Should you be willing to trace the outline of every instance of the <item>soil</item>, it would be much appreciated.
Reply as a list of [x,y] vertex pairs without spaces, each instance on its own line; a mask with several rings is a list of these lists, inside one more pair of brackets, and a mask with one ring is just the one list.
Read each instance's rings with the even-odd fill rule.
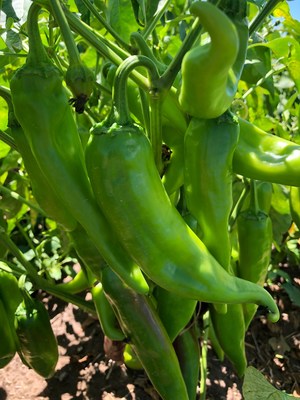
[[[52,326],[58,340],[60,357],[54,376],[47,380],[41,377],[21,363],[17,355],[4,369],[0,370],[0,400],[69,400],[73,399],[86,400],[110,400],[114,399],[139,400],[158,400],[159,397],[143,371],[135,371],[129,369],[121,362],[111,360],[121,353],[119,345],[105,341],[98,321],[73,305],[64,303],[45,294],[42,299],[47,305],[51,319]],[[281,312],[281,320],[275,324],[269,323],[264,316],[257,314],[250,326],[246,336],[246,348],[248,364],[261,371],[269,382],[277,388],[300,398],[300,335],[299,331],[300,321],[299,307],[294,305],[282,287],[280,281],[267,288],[276,300]],[[207,392],[206,400],[242,400],[242,386],[243,380],[237,377],[232,367],[228,361],[220,362],[208,344]],[[299,285],[299,279],[294,277],[294,282]]]

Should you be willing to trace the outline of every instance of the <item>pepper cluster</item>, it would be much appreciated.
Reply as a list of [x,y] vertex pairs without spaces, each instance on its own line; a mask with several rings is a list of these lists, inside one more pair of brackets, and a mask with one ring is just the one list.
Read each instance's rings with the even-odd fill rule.
[[[258,307],[264,307],[271,322],[279,320],[279,312],[274,300],[263,287],[269,264],[272,244],[272,229],[269,211],[272,192],[271,182],[299,186],[298,162],[290,156],[299,152],[299,146],[264,132],[232,113],[230,107],[234,99],[245,61],[249,34],[245,1],[220,0],[217,6],[210,2],[194,2],[190,9],[209,36],[209,42],[192,46],[182,59],[180,87],[175,95],[171,90],[166,93],[158,65],[145,55],[130,55],[117,66],[108,66],[106,77],[112,88],[112,107],[104,121],[94,121],[87,145],[81,141],[72,104],[77,112],[82,113],[95,83],[93,75],[76,58],[64,77],[45,50],[39,33],[38,18],[42,3],[33,2],[28,15],[29,52],[25,63],[15,74],[10,83],[10,90],[1,89],[0,93],[7,101],[10,113],[9,123],[10,133],[21,155],[31,183],[33,193],[39,205],[68,235],[82,264],[82,271],[68,284],[49,286],[53,293],[63,293],[71,299],[74,294],[88,289],[91,293],[93,306],[105,335],[112,340],[124,342],[124,360],[130,368],[143,368],[163,400],[195,399],[199,377],[199,308],[205,304],[209,310],[210,338],[220,356],[226,355],[240,376],[244,374],[247,363],[245,352],[245,333]],[[3,340],[0,345],[0,367],[4,367],[17,351],[24,362],[44,377],[53,375],[58,356],[57,346],[46,311],[42,304],[18,286],[16,278],[12,274],[0,272],[0,328]],[[146,119],[129,77],[133,72],[147,69],[147,92],[146,103],[149,107],[149,126],[142,123]],[[248,197],[239,208],[233,223],[233,178],[236,173],[252,180]],[[54,0],[42,4],[54,14],[61,28],[66,23],[57,16],[62,10]],[[14,285],[15,304],[7,300],[8,285]],[[238,239],[238,259],[232,256],[233,237]],[[70,100],[65,84],[69,85],[75,98]],[[39,335],[47,339],[47,344],[40,342]]]

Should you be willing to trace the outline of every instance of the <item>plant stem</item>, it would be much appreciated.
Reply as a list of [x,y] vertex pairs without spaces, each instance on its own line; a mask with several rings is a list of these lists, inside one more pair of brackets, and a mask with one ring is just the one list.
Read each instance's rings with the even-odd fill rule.
[[35,67],[45,62],[47,63],[49,62],[49,58],[43,45],[40,34],[38,24],[38,18],[41,8],[41,6],[36,3],[32,3],[30,7],[28,12],[27,23],[27,27],[29,43],[29,51],[28,56],[26,62],[34,66]]
[[[127,98],[127,80],[131,72],[137,67],[141,66],[147,68],[150,75],[151,86],[155,91],[158,90],[156,85],[159,80],[159,77],[157,69],[154,63],[148,58],[144,56],[140,55],[138,56],[131,56],[126,59],[122,63],[118,68],[116,72],[114,84],[113,98],[114,102],[118,115],[118,123],[121,125],[126,125],[131,123],[130,111],[129,110]],[[150,94],[151,96],[151,89]]]
[[265,19],[273,10],[277,5],[278,4],[284,0],[269,0],[265,5],[257,16],[251,23],[249,27],[249,36],[250,36],[257,31],[260,26],[261,26]]
[[181,67],[182,60],[187,51],[191,48],[198,36],[202,28],[202,27],[199,23],[198,17],[195,21],[190,31],[184,40],[181,47],[173,59],[160,79],[160,85],[167,91],[172,85]]
[[17,150],[17,147],[15,142],[13,138],[7,133],[1,130],[0,131],[0,140],[2,141],[15,150]]
[[206,389],[207,367],[207,348],[209,329],[210,318],[209,311],[205,311],[207,312],[203,315],[203,335],[201,352],[200,361],[200,378],[201,376],[200,385],[200,400],[205,400],[206,396]]
[[158,22],[161,18],[169,5],[170,5],[171,1],[172,0],[165,0],[164,2],[152,17],[142,33],[143,38],[146,39],[148,38],[155,28]]
[[59,0],[50,0],[51,10],[55,18],[55,19],[58,24],[68,51],[69,59],[71,65],[76,65],[81,63],[80,56],[73,36],[69,26],[63,10]]
[[27,261],[23,254],[6,233],[3,228],[0,227],[0,237],[3,242],[14,256],[26,270],[27,274],[28,274],[35,285],[40,289],[45,291],[66,302],[69,302],[77,306],[83,310],[92,314],[96,316],[95,308],[92,302],[88,302],[75,295],[73,295],[66,293],[62,290],[59,289],[54,285],[46,281],[46,280],[39,276],[37,271],[28,260]]
[[28,200],[23,197],[16,192],[11,190],[6,187],[2,185],[0,185],[0,192],[1,192],[24,204],[25,204],[31,208],[32,209],[44,216],[47,216],[43,210],[40,207]]
[[89,9],[94,16],[103,26],[119,44],[119,45],[123,47],[126,51],[131,52],[131,46],[123,40],[121,36],[114,30],[100,14],[94,5],[88,0],[82,0],[83,4]]

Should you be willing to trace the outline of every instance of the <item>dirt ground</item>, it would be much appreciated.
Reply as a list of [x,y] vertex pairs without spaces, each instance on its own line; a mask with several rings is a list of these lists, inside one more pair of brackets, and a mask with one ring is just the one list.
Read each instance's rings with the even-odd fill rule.
[[[55,375],[51,379],[45,380],[22,364],[17,355],[10,364],[0,371],[0,400],[69,400],[73,399],[88,400],[102,399],[107,400],[117,399],[136,400],[159,400],[158,396],[143,372],[130,370],[122,364],[110,360],[105,354],[103,347],[103,336],[98,321],[72,305],[63,303],[45,295],[44,300],[48,306],[51,318],[52,326],[58,340],[60,356]],[[271,324],[262,316],[255,317],[247,333],[246,340],[246,347],[248,363],[262,372],[268,380],[277,388],[300,398],[300,320],[299,307],[294,306],[287,295],[278,282],[269,289],[276,300],[281,312],[281,320],[276,324]],[[208,355],[207,400],[242,400],[242,380],[237,378],[229,362],[219,362],[213,351],[209,349]],[[295,278],[295,283],[299,285],[299,279]]]

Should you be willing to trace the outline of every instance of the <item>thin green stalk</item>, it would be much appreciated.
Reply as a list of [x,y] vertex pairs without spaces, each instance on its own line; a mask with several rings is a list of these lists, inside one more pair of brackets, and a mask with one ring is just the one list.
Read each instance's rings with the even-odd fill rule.
[[168,7],[171,3],[171,0],[165,0],[161,5],[160,3],[160,8],[158,9],[154,15],[147,24],[142,33],[143,38],[146,39],[149,37],[157,25],[158,22],[162,17]]
[[77,296],[66,293],[62,290],[57,288],[55,285],[50,283],[38,275],[37,271],[32,265],[24,256],[23,254],[6,233],[4,229],[0,227],[0,237],[1,241],[5,244],[11,253],[20,263],[25,269],[30,278],[33,282],[39,289],[43,290],[52,295],[66,302],[72,303],[77,306],[83,310],[92,314],[96,316],[95,308],[92,302],[88,302]]
[[[138,56],[131,56],[126,59],[122,63],[118,68],[115,76],[113,98],[114,102],[118,115],[118,123],[121,125],[125,125],[131,122],[130,112],[129,110],[127,98],[127,80],[129,76],[135,68],[140,67],[145,67],[149,73],[150,76],[151,86],[156,91],[156,84],[159,80],[159,75],[157,69],[155,65],[151,60],[144,56],[140,55]],[[151,89],[150,94],[151,96]]]
[[162,153],[162,118],[161,107],[162,103],[161,98],[161,93],[154,90],[154,93],[150,93],[149,101],[150,109],[150,139],[154,155],[155,164],[160,174],[161,174],[163,170]]
[[199,35],[201,31],[202,27],[199,23],[198,17],[195,21],[190,31],[184,40],[181,47],[177,53],[160,79],[160,84],[166,91],[172,86],[175,79],[181,67],[182,60],[186,53],[192,46]]
[[10,135],[5,132],[1,130],[0,131],[0,140],[7,144],[9,146],[13,149],[16,150],[18,150],[16,144],[14,140]]
[[67,48],[70,62],[70,64],[80,64],[81,62],[78,50],[73,36],[61,5],[59,0],[50,0],[51,8],[56,21],[58,24]]
[[29,51],[28,56],[26,62],[36,67],[36,66],[41,64],[45,62],[47,63],[49,62],[49,58],[43,45],[39,31],[38,21],[38,17],[41,9],[40,5],[36,3],[31,3],[28,13],[27,20],[27,28],[29,40]]
[[243,190],[236,204],[235,205],[230,217],[230,221],[229,223],[230,229],[231,231],[236,221],[238,215],[244,203],[244,202],[248,195],[250,190],[250,186],[248,185],[246,185],[246,186]]
[[2,185],[0,185],[0,192],[1,192],[24,204],[25,204],[42,215],[45,216],[47,216],[43,210],[40,207],[28,200],[23,197],[16,192],[11,190],[6,187]]
[[88,0],[82,0],[83,4],[89,9],[94,16],[101,24],[111,35],[119,44],[119,45],[123,47],[126,51],[131,52],[131,46],[123,40],[123,39],[107,22],[100,14],[94,5]]
[[249,27],[249,36],[253,35],[259,28],[263,23],[266,18],[280,2],[284,1],[282,0],[269,0],[265,5],[257,16],[251,23]]
[[286,70],[286,66],[276,69],[273,68],[264,76],[258,80],[256,84],[252,86],[242,95],[242,99],[246,99],[246,97],[250,95],[256,88],[260,86],[271,76],[275,74],[277,74],[285,70]]
[[209,328],[210,318],[209,311],[207,311],[203,316],[203,334],[201,350],[200,363],[200,400],[205,400],[206,396],[206,388],[207,368],[207,364],[208,344],[208,340]]

